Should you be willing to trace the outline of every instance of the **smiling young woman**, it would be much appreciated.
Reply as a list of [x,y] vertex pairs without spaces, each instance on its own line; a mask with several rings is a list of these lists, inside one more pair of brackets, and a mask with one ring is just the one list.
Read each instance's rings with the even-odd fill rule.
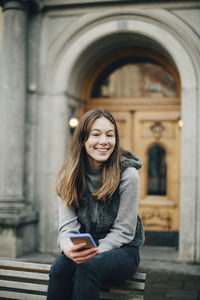
[[[57,179],[57,192],[59,196],[59,233],[58,242],[61,252],[51,268],[47,299],[98,300],[101,284],[115,283],[126,279],[135,273],[139,264],[139,247],[144,243],[144,235],[142,223],[137,213],[139,194],[139,176],[137,171],[141,166],[140,161],[131,153],[120,149],[118,131],[115,120],[109,112],[105,110],[95,109],[86,113],[81,120],[74,134],[70,153],[59,173]],[[84,243],[74,245],[70,240],[69,235],[90,232],[97,246],[89,249],[84,248]]]
[[115,145],[115,132],[113,124],[106,118],[105,117],[101,117],[94,121],[94,122],[91,128],[88,139],[85,142],[85,148],[90,166],[94,168],[99,168],[103,163],[104,162],[108,160],[114,149]]

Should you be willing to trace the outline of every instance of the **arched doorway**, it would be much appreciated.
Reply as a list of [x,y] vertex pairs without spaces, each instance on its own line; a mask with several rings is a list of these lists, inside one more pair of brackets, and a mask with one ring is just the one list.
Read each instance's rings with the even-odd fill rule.
[[143,167],[140,173],[141,177],[140,206],[139,211],[142,218],[146,232],[146,243],[152,245],[157,245],[178,246],[179,219],[180,199],[180,129],[179,125],[180,115],[180,83],[178,73],[176,69],[169,59],[162,55],[157,51],[146,48],[132,47],[115,50],[102,57],[88,73],[84,82],[81,96],[85,101],[81,109],[82,113],[92,108],[101,107],[105,108],[112,112],[117,121],[120,135],[121,145],[125,148],[135,153],[142,161]]

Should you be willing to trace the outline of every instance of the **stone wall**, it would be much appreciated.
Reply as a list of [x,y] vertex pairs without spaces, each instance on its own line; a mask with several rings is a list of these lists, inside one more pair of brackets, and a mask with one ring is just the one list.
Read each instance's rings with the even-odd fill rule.
[[1,51],[1,47],[2,35],[2,31],[3,17],[2,9],[0,6],[0,53]]
[[26,65],[27,45],[26,41],[27,33],[27,16],[26,3],[15,1],[11,2],[7,1],[4,6],[2,42],[0,65],[0,116],[1,124],[0,139],[1,143],[0,152],[0,230],[0,255],[15,257],[28,252],[36,250],[37,246],[36,237],[36,225],[39,218],[34,206],[28,200],[24,192],[25,164],[25,157],[26,133],[25,129],[26,111]]

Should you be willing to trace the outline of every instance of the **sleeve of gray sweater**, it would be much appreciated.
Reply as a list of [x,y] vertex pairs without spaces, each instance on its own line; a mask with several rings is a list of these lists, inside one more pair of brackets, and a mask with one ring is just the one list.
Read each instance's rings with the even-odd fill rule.
[[65,205],[64,206],[64,202],[62,199],[58,198],[59,210],[59,226],[58,245],[59,245],[61,250],[63,250],[64,246],[69,243],[71,242],[69,238],[69,234],[72,233],[79,233],[80,227],[80,225],[77,219],[77,217],[74,210],[69,208]]
[[[137,221],[137,216],[139,197],[139,176],[138,172],[135,168],[131,167],[125,170],[122,174],[119,188],[120,198],[120,204],[117,216],[113,225],[110,231],[105,238],[99,241],[99,247],[100,252],[101,252],[121,247],[124,244],[131,242],[134,237]],[[70,242],[69,233],[79,233],[80,225],[77,220],[77,217],[74,210],[69,208],[65,206],[63,200],[59,199],[59,229],[58,244],[62,250],[65,245]]]
[[139,198],[139,189],[140,183],[138,171],[135,168],[131,167],[125,170],[122,174],[119,190],[120,194],[120,204],[117,216],[113,225],[110,231],[105,238],[99,241],[99,247],[100,252],[110,250],[114,248],[118,248],[125,244],[130,243],[134,238],[137,221],[137,217]]

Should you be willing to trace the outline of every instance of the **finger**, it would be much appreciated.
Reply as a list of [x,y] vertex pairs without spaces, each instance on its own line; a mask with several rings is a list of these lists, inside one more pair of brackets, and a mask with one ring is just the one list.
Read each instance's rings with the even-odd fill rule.
[[73,253],[73,258],[76,259],[85,259],[85,258],[90,256],[94,256],[98,254],[99,254],[99,250],[95,248],[92,249],[84,250],[76,252]]
[[98,249],[92,252],[86,253],[86,251],[83,252],[85,252],[84,255],[80,256],[77,256],[72,259],[77,263],[81,263],[85,262],[89,260],[93,257],[99,254],[100,253]]
[[85,246],[87,244],[85,243],[77,243],[79,244],[75,244],[72,248],[72,252],[75,252],[79,250]]
[[87,255],[94,254],[95,255],[99,253],[99,250],[98,249],[93,247],[94,248],[91,248],[79,251],[75,254],[77,254],[77,256],[82,257],[89,256]]
[[84,257],[74,259],[76,260],[74,261],[78,264],[80,264],[88,261],[93,258],[93,257],[97,255],[98,254],[93,254],[95,253],[88,255]]

